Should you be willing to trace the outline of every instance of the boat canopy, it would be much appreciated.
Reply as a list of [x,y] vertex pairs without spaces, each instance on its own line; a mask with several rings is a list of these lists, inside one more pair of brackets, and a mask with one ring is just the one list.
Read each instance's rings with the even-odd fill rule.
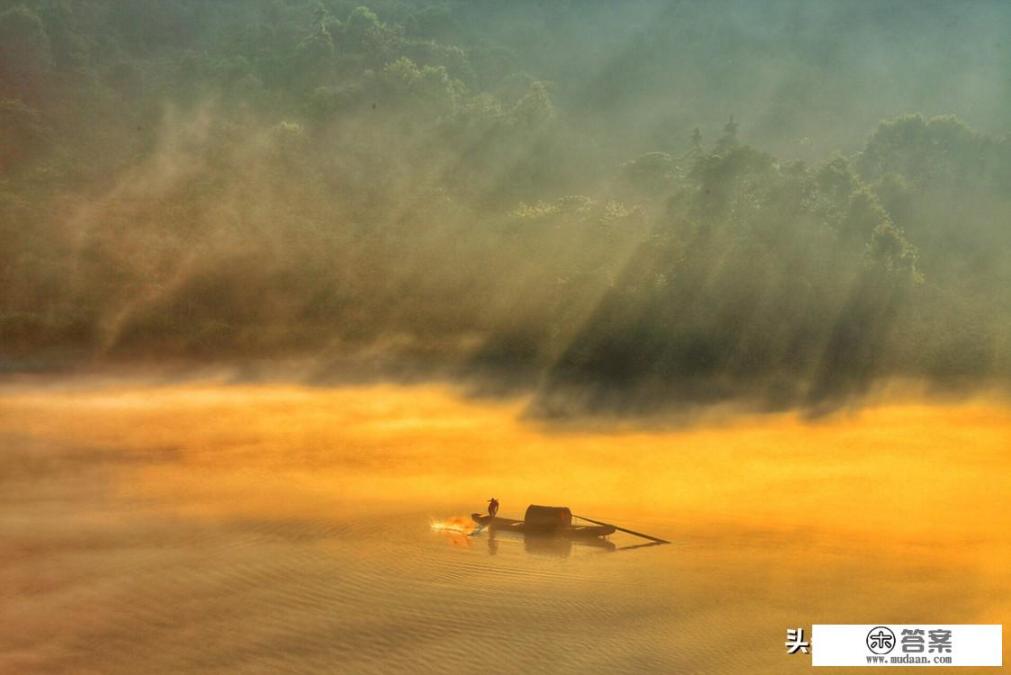
[[558,507],[534,505],[530,505],[527,509],[525,514],[524,521],[527,526],[546,529],[565,528],[571,527],[572,521],[572,513],[570,509],[566,507]]

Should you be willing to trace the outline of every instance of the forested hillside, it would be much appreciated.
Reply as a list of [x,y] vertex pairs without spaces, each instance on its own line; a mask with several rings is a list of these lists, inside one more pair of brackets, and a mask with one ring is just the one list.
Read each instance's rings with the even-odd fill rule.
[[829,409],[895,377],[960,390],[1011,382],[1011,48],[1011,5],[978,2],[970,14],[946,3],[900,2],[864,6],[779,0],[762,3],[402,1],[349,3],[333,0],[28,0],[0,3],[0,367],[8,371],[171,360],[201,362],[310,361],[320,382],[345,371],[397,377],[470,376],[493,386],[532,388],[540,413],[631,412],[732,400],[765,408]]

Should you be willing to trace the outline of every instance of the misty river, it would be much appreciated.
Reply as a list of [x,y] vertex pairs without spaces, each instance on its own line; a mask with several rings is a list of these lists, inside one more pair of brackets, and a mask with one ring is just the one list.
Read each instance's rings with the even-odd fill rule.
[[[444,385],[313,388],[286,384],[235,384],[217,380],[171,383],[94,377],[9,379],[0,388],[0,589],[0,672],[312,672],[467,671],[644,672],[806,672],[811,657],[784,655],[785,629],[815,623],[915,622],[1000,623],[1011,609],[1011,518],[1006,511],[1011,413],[986,397],[944,404],[894,400],[816,421],[785,414],[698,419],[683,427],[558,428],[525,417],[523,399],[474,399]],[[432,523],[463,522],[493,496],[502,502],[501,515],[520,518],[529,503],[568,505],[576,512],[670,539],[671,545],[628,548],[644,542],[618,532],[600,546],[433,530]]]

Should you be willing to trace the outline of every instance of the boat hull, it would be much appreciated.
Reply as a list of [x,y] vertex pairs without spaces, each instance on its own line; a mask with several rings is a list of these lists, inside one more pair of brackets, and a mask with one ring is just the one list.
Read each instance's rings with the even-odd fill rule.
[[575,526],[544,527],[531,525],[522,520],[518,520],[491,516],[486,514],[472,513],[471,517],[479,526],[488,527],[497,531],[515,532],[521,534],[533,534],[569,538],[595,538],[607,536],[615,532],[613,527],[596,525],[588,526],[579,525]]

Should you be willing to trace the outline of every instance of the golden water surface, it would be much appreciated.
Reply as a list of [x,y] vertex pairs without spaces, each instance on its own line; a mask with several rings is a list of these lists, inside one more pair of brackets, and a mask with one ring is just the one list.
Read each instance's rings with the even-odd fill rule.
[[[0,394],[0,672],[623,672],[795,672],[809,669],[810,656],[785,656],[785,629],[820,623],[1004,623],[1011,608],[1011,411],[990,398],[946,404],[883,402],[858,412],[808,422],[792,414],[701,419],[679,428],[549,426],[523,417],[524,400],[472,400],[443,385],[327,388],[199,382],[171,384],[92,378],[8,380]],[[616,533],[605,547],[433,530],[432,524],[465,522],[493,495],[503,503],[500,515],[520,517],[528,503],[568,505],[577,513],[668,538],[672,545],[631,549],[642,540]]]

